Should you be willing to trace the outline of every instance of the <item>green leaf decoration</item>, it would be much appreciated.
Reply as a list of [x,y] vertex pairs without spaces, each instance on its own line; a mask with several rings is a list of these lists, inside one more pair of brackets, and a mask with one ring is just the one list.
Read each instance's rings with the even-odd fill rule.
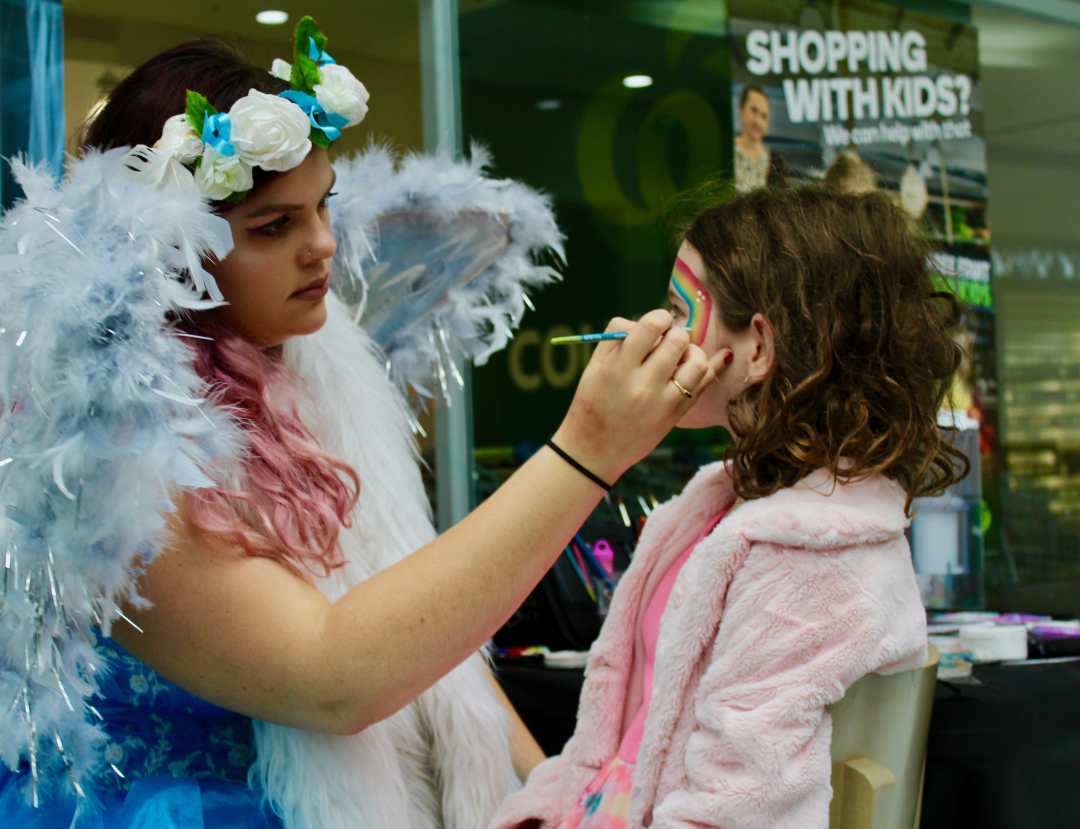
[[294,37],[293,60],[290,83],[293,88],[313,95],[314,88],[320,81],[318,64],[309,57],[309,45],[312,38],[320,52],[324,50],[328,41],[311,16],[305,16],[297,22]]
[[332,143],[325,133],[320,130],[312,128],[309,137],[313,145],[326,149],[329,149]]
[[192,90],[188,90],[186,94],[186,101],[185,114],[188,122],[196,133],[201,137],[206,116],[217,114],[217,111],[203,95]]

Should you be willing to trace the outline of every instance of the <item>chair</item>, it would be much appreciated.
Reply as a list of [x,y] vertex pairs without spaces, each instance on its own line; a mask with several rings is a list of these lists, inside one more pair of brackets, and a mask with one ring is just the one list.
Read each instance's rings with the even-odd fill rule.
[[939,658],[938,650],[930,645],[928,659],[921,668],[886,676],[871,674],[856,682],[839,702],[829,708],[833,721],[832,752],[833,767],[832,776],[833,797],[830,806],[830,829],[918,829],[927,741]]

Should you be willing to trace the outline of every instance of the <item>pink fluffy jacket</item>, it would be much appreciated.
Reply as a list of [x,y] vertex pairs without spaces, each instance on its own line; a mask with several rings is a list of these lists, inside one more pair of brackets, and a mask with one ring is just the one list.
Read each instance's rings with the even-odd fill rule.
[[[680,572],[661,623],[652,700],[634,773],[629,829],[650,826],[654,829],[827,829],[831,786],[831,721],[826,709],[862,676],[921,666],[927,653],[925,618],[905,536],[904,491],[882,476],[839,485],[823,470],[794,486],[737,507],[698,545]],[[590,653],[575,732],[561,754],[536,767],[523,788],[505,801],[491,826],[500,829],[524,825],[556,828],[597,772],[617,751],[639,612],[659,574],[681,552],[708,518],[731,506],[736,498],[724,463],[703,467],[682,494],[658,508],[646,523],[632,564],[617,589],[606,622]]]

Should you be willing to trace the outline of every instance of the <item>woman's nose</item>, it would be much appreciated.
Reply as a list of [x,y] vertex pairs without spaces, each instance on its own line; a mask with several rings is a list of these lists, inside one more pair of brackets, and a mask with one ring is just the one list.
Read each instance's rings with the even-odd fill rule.
[[318,262],[332,257],[336,251],[336,241],[330,229],[324,224],[320,222],[318,228],[305,249],[311,262]]

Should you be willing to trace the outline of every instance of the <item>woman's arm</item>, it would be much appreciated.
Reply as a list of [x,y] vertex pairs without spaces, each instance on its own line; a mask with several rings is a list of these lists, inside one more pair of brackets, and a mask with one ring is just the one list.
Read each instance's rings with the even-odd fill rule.
[[[515,610],[599,501],[603,491],[546,447],[536,454],[474,512],[430,544],[360,584],[334,603],[272,560],[248,558],[176,526],[175,543],[153,561],[139,584],[143,595],[153,603],[149,610],[127,609],[144,633],[118,623],[113,634],[130,651],[182,687],[224,707],[258,718],[304,728],[342,733],[355,732],[397,711],[480,647]],[[685,331],[672,328],[668,312],[653,312],[635,324],[615,320],[612,326],[630,331],[625,340],[601,343],[585,372],[570,409],[555,438],[563,448],[596,473],[610,481],[652,449],[682,415],[689,403],[669,380],[680,362],[679,377],[696,374],[702,387],[713,379],[700,350],[689,346]]]

